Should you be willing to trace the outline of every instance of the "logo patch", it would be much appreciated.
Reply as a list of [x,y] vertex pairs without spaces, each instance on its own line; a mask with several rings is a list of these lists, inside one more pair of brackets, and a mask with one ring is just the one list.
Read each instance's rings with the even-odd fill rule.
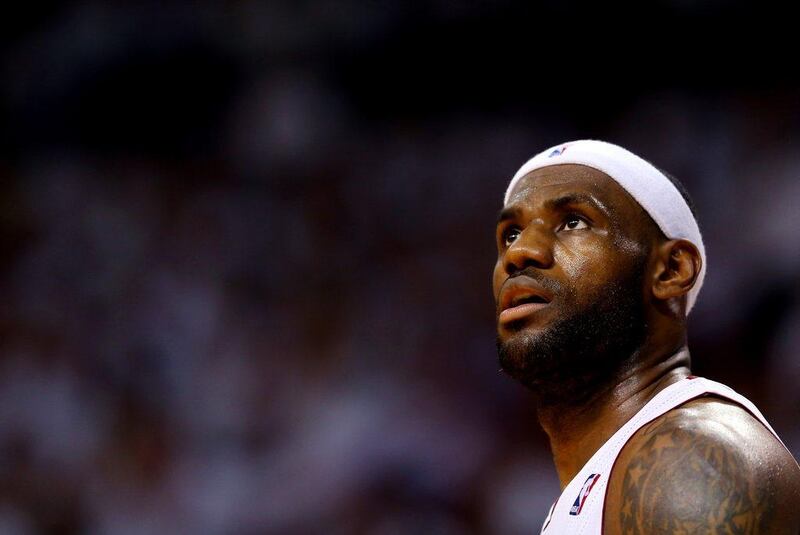
[[587,498],[593,487],[599,478],[601,474],[591,474],[587,479],[583,486],[570,510],[569,514],[574,516],[579,515]]
[[565,145],[561,147],[554,149],[548,156],[548,158],[553,158],[551,157],[562,155],[567,149],[568,147],[569,146]]

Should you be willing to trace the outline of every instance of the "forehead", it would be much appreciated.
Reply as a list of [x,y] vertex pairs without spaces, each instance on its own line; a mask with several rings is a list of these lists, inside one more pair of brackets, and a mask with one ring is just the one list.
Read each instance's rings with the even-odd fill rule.
[[588,166],[576,164],[561,164],[539,168],[522,177],[512,189],[507,206],[534,204],[566,194],[588,194],[612,215],[616,215],[625,218],[638,218],[646,215],[640,205],[613,179],[603,172]]

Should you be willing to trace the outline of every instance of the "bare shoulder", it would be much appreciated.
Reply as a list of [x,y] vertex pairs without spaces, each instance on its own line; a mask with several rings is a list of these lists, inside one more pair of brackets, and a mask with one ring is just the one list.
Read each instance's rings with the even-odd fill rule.
[[740,406],[717,398],[710,397],[692,401],[663,415],[638,431],[621,452],[609,482],[604,518],[605,534],[727,533],[800,535],[800,467],[775,437],[755,418]]

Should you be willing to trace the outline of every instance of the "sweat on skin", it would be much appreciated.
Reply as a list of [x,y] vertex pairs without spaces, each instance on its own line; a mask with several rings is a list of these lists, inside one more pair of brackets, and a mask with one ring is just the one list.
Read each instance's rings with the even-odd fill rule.
[[[496,234],[498,257],[492,277],[496,302],[498,355],[504,371],[530,388],[536,399],[538,420],[548,435],[563,490],[602,446],[656,396],[690,377],[690,358],[686,340],[687,300],[703,269],[703,255],[696,244],[685,238],[668,237],[638,201],[611,176],[590,166],[568,162],[538,167],[515,178],[498,219]],[[608,486],[601,514],[604,533],[738,532],[743,524],[752,527],[745,532],[797,534],[800,529],[800,468],[776,436],[741,405],[709,395],[680,405],[636,431],[618,455]],[[708,456],[724,460],[711,480],[700,469]],[[669,494],[678,490],[690,497],[694,508],[678,508],[687,502]],[[644,484],[669,480],[670,485]]]

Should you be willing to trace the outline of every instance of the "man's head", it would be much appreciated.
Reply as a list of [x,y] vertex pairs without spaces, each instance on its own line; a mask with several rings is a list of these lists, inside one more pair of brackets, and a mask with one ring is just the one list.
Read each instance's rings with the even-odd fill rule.
[[[610,382],[635,363],[640,352],[651,340],[663,338],[666,330],[672,337],[683,336],[687,296],[699,277],[703,261],[697,246],[687,239],[669,237],[622,183],[596,167],[557,158],[522,168],[510,185],[497,227],[498,258],[492,283],[497,306],[498,350],[502,368],[536,392],[543,401],[575,401]],[[573,158],[583,162],[579,149]]]

